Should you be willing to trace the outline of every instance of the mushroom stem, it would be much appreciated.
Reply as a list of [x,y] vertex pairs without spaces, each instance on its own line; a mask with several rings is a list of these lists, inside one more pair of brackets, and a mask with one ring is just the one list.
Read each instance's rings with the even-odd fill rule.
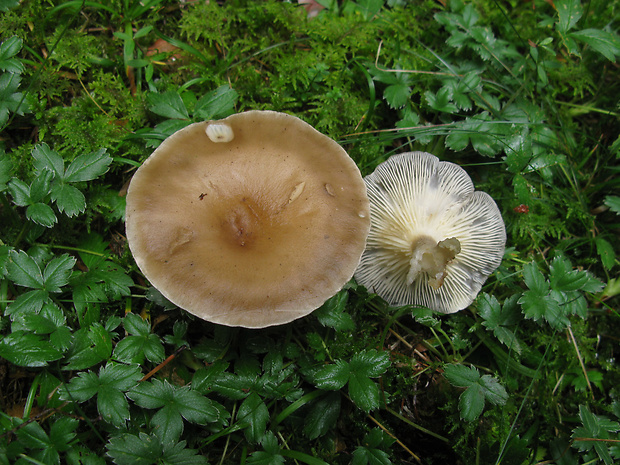
[[445,239],[438,242],[428,236],[422,236],[414,240],[412,244],[410,264],[410,268],[407,277],[407,282],[409,286],[423,273],[428,276],[428,283],[434,290],[438,290],[442,286],[447,273],[446,267],[456,256],[461,250],[460,242],[454,237]]

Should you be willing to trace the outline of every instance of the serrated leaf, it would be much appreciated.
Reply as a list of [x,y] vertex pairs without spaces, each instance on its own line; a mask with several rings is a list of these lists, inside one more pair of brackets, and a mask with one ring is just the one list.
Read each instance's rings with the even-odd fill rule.
[[505,390],[496,379],[488,375],[481,376],[478,370],[474,367],[468,367],[461,365],[449,364],[444,367],[444,375],[450,383],[458,387],[466,388],[461,395],[459,399],[459,408],[462,418],[468,421],[473,421],[478,418],[484,409],[486,399],[495,405],[503,405],[507,401],[508,396]]
[[85,211],[86,207],[86,201],[84,196],[80,190],[70,185],[62,183],[59,183],[52,186],[51,195],[52,201],[56,202],[59,211],[65,214],[69,217],[73,217]]
[[49,301],[49,292],[40,289],[36,289],[22,294],[13,301],[7,308],[5,312],[6,315],[13,315],[13,319],[17,315],[28,312],[29,313],[38,313],[43,307],[43,305]]
[[609,207],[611,211],[615,212],[618,215],[620,215],[620,196],[606,196],[605,199],[604,203]]
[[11,251],[9,254],[10,260],[7,265],[7,272],[8,278],[16,284],[20,286],[37,289],[43,289],[45,281],[43,274],[39,266],[33,258],[23,251]]
[[564,292],[579,290],[587,292],[599,292],[603,287],[602,283],[588,272],[579,270],[574,270],[569,260],[564,255],[559,255],[555,257],[550,266],[550,283],[553,290]]
[[349,379],[350,373],[349,365],[345,361],[338,360],[333,364],[327,365],[321,369],[314,375],[313,380],[314,383],[318,388],[328,390],[338,390],[345,386]]
[[581,17],[582,17],[583,11],[580,0],[556,0],[554,3],[556,9],[558,13],[558,28],[561,33],[564,34],[574,27]]
[[390,107],[394,109],[398,109],[404,107],[408,101],[411,94],[411,89],[408,85],[399,83],[400,84],[394,84],[386,87],[383,94],[384,98]]
[[573,437],[573,447],[577,448],[581,451],[586,451],[594,449],[599,457],[605,464],[610,465],[614,463],[605,440],[610,439],[610,432],[614,433],[620,430],[620,423],[611,421],[605,417],[592,414],[586,405],[579,405],[579,414],[583,427],[578,427],[573,430],[572,439]]
[[596,237],[595,242],[598,254],[601,259],[601,262],[605,269],[610,270],[615,266],[615,260],[616,258],[614,249],[612,245],[606,240],[600,237]]
[[82,182],[92,180],[107,172],[112,161],[112,157],[108,155],[105,148],[103,148],[96,151],[76,157],[73,161],[67,168],[64,175],[64,182]]
[[329,299],[318,309],[313,313],[317,318],[320,323],[324,326],[333,328],[339,331],[353,330],[355,325],[351,316],[345,312],[348,295],[348,291],[341,291]]
[[340,414],[341,404],[341,396],[339,392],[329,392],[310,406],[310,411],[305,417],[303,432],[308,438],[312,440],[324,435],[332,428],[334,427]]
[[60,391],[60,395],[61,399],[66,400],[80,402],[84,402],[95,396],[99,390],[100,384],[99,380],[96,374],[90,371],[85,372],[81,372],[69,382],[66,388]]
[[77,260],[66,253],[49,261],[45,268],[43,273],[44,287],[48,292],[56,293],[61,292],[61,288],[67,285],[74,266]]
[[12,178],[8,184],[8,189],[11,194],[13,198],[13,202],[17,205],[22,207],[27,206],[31,203],[30,196],[30,188],[27,184],[20,180],[16,178]]
[[64,175],[64,160],[57,152],[53,150],[45,143],[42,143],[35,146],[31,153],[34,159],[33,165],[39,174],[43,173],[46,170],[51,171],[55,178],[61,179]]
[[425,98],[429,106],[434,110],[446,113],[454,113],[458,111],[458,109],[455,104],[451,102],[452,97],[452,93],[450,87],[442,87],[435,93],[427,90],[424,94]]
[[45,227],[50,228],[54,226],[57,222],[57,218],[52,208],[45,204],[41,203],[35,203],[27,207],[26,213],[26,217],[33,222]]
[[507,299],[502,307],[494,296],[483,293],[478,300],[478,311],[484,320],[482,324],[487,330],[492,331],[496,338],[512,350],[518,353],[522,352],[522,343],[516,336],[513,330],[521,319],[521,313],[516,305],[519,295],[514,295]]
[[549,291],[549,285],[540,271],[536,263],[532,262],[527,264],[523,268],[523,274],[525,283],[533,295],[542,297],[547,295]]
[[48,341],[30,332],[17,331],[4,336],[0,341],[0,356],[4,358],[11,363],[18,366],[29,367],[42,367],[46,366],[48,362],[57,360],[62,357],[62,352],[55,347]]
[[611,61],[615,63],[615,57],[620,55],[620,37],[616,34],[598,29],[586,29],[570,33],[570,36],[585,43]]
[[194,116],[206,120],[220,119],[228,116],[234,112],[234,106],[238,98],[238,93],[227,85],[223,85],[214,90],[206,94],[198,100],[194,108]]
[[151,465],[155,463],[160,459],[162,452],[162,447],[159,440],[153,436],[146,435],[145,433],[140,433],[139,437],[131,434],[125,434],[111,439],[106,446],[108,455],[113,458],[116,465]]
[[369,412],[380,407],[381,403],[380,391],[376,383],[366,376],[359,374],[353,370],[352,370],[349,377],[348,386],[349,395],[355,404],[365,412]]
[[73,343],[67,355],[65,367],[63,365],[63,370],[82,370],[98,364],[109,357],[112,344],[109,334],[102,325],[98,323],[94,323],[90,328],[83,328],[78,330],[73,333]]
[[14,36],[7,39],[0,44],[0,70],[18,74],[24,72],[24,64],[18,59],[12,58],[18,54],[22,47],[23,43],[22,39],[16,36]]
[[375,349],[369,349],[355,354],[351,359],[349,366],[349,372],[358,376],[363,376],[371,378],[380,376],[382,374],[388,369],[391,364],[390,357],[388,352],[380,352]]
[[247,440],[252,443],[258,443],[265,433],[266,427],[269,420],[269,411],[259,395],[254,392],[251,392],[241,405],[238,412],[238,421],[243,424],[247,425],[244,431]]
[[189,115],[183,101],[178,93],[174,91],[168,91],[161,94],[153,93],[149,93],[146,100],[150,111],[164,117],[172,119],[180,119],[185,120],[189,119]]
[[537,321],[544,319],[557,329],[566,327],[568,321],[557,300],[549,295],[545,296],[541,296],[536,294],[531,291],[526,291],[518,302],[522,306],[525,317],[532,320]]

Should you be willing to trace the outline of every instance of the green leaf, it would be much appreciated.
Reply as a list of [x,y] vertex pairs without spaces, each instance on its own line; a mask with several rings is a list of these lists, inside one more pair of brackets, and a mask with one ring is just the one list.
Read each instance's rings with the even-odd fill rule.
[[194,108],[194,116],[206,120],[220,119],[228,116],[234,112],[234,106],[237,102],[238,96],[237,92],[227,85],[223,85],[214,90],[206,94],[198,100]]
[[595,237],[595,241],[597,252],[601,259],[601,262],[605,269],[610,270],[615,266],[615,258],[616,260],[615,252],[613,247],[608,241],[600,237]]
[[16,178],[12,178],[8,184],[8,189],[12,196],[15,204],[22,207],[27,206],[31,203],[30,196],[30,187],[26,183]]
[[356,328],[352,317],[345,311],[348,298],[348,292],[344,289],[329,299],[318,309],[313,313],[317,318],[320,323],[324,326],[333,328],[339,331],[350,331]]
[[608,465],[612,465],[614,461],[609,452],[609,447],[605,440],[610,439],[610,433],[614,433],[620,430],[620,424],[605,417],[596,415],[591,413],[587,406],[579,405],[579,416],[583,425],[574,429],[572,435],[573,441],[572,445],[581,451],[587,451],[594,449],[601,460]]
[[0,70],[18,74],[23,73],[24,69],[23,63],[18,59],[12,58],[18,54],[22,47],[23,43],[22,39],[18,38],[16,35],[7,39],[0,44]]
[[42,226],[49,228],[53,227],[54,224],[57,223],[57,218],[52,208],[45,204],[41,203],[34,203],[27,208],[26,213],[26,217],[30,220]]
[[424,94],[426,100],[429,106],[433,109],[440,112],[449,113],[454,113],[458,111],[458,109],[454,103],[451,103],[452,95],[451,89],[448,87],[442,87],[435,94],[431,91],[426,91]]
[[479,417],[483,410],[486,400],[495,405],[504,405],[508,398],[507,393],[497,380],[489,375],[481,376],[478,370],[474,367],[467,367],[462,365],[446,364],[444,370],[444,375],[452,385],[463,388],[466,388],[461,395],[459,399],[459,408],[462,418],[468,421],[473,421]]
[[97,364],[106,359],[109,358],[112,347],[111,337],[108,331],[99,323],[94,323],[88,328],[83,328],[78,330],[73,333],[73,343],[67,355],[66,364],[62,370],[79,370],[87,368]]
[[161,94],[155,93],[149,93],[147,96],[146,101],[150,111],[166,118],[187,120],[189,117],[187,110],[183,101],[178,93],[174,91],[168,91]]
[[606,196],[605,199],[604,203],[609,207],[611,211],[615,212],[618,215],[620,215],[620,196]]
[[580,0],[556,0],[554,4],[558,14],[558,28],[561,33],[564,34],[574,27],[581,17],[582,17],[583,11]]
[[388,449],[394,441],[394,439],[388,436],[382,431],[378,429],[372,429],[364,438],[361,445],[356,448],[353,452],[353,459],[351,463],[353,465],[389,465],[393,462],[389,459],[389,454],[381,449]]
[[265,433],[267,424],[269,420],[269,410],[257,393],[251,392],[241,405],[238,412],[238,420],[240,423],[245,425],[245,435],[247,440],[252,443],[258,443]]
[[12,164],[10,160],[6,156],[5,152],[0,148],[0,193],[8,188],[7,182],[8,183],[11,177]]
[[616,34],[598,29],[586,29],[570,33],[570,36],[585,43],[611,61],[615,63],[615,57],[620,55],[620,37]]
[[48,362],[57,360],[62,357],[62,352],[52,345],[49,341],[44,339],[37,335],[28,332],[20,331],[15,331],[3,337],[0,341],[0,356],[4,358],[11,363],[18,366],[29,367],[42,367],[46,366]]
[[340,414],[341,406],[341,396],[339,392],[330,392],[311,404],[309,413],[305,416],[303,432],[308,438],[312,440],[324,435],[335,426]]
[[16,284],[20,286],[37,289],[43,289],[45,284],[45,280],[42,272],[38,264],[24,251],[17,252],[12,250],[9,254],[10,260],[7,265],[7,270],[8,278]]
[[48,262],[43,273],[44,287],[48,292],[56,293],[61,292],[61,288],[69,283],[69,279],[71,275],[73,267],[77,261],[76,259],[67,254],[62,255],[54,258]]
[[165,353],[161,339],[158,335],[150,333],[150,324],[145,321],[138,315],[130,313],[124,318],[123,323],[126,331],[131,334],[120,341],[116,346],[114,350],[114,355],[116,359],[129,363],[142,363],[145,358],[155,363],[160,363],[165,357]]
[[72,163],[67,168],[64,175],[64,182],[82,182],[92,180],[107,172],[112,161],[112,157],[108,155],[105,148],[103,148],[96,151],[76,157]]
[[559,255],[555,257],[550,266],[550,283],[553,290],[564,292],[579,290],[587,292],[598,292],[603,288],[603,284],[589,273],[585,271],[578,270],[574,270],[569,260],[564,255]]
[[338,390],[345,386],[349,379],[350,373],[349,365],[345,361],[338,360],[333,364],[327,365],[321,369],[314,375],[313,380],[314,383],[318,388],[328,390]]
[[64,160],[57,152],[53,150],[45,143],[41,143],[34,147],[31,153],[34,159],[33,165],[39,174],[40,174],[47,170],[53,173],[54,177],[58,179],[62,179],[64,175]]
[[366,412],[379,408],[381,404],[380,392],[378,386],[369,378],[367,376],[361,375],[352,370],[349,378],[348,385],[349,394],[354,403],[360,408]]
[[76,188],[67,184],[59,183],[52,186],[51,194],[51,198],[56,204],[60,213],[65,213],[69,218],[85,211],[86,207],[86,201],[84,195]]
[[106,446],[108,455],[113,458],[115,464],[122,465],[207,465],[207,458],[197,454],[196,450],[186,448],[186,442],[182,441],[172,444],[167,444],[163,443],[155,436],[142,433],[137,436],[128,433],[115,437],[111,438]]
[[281,454],[281,449],[276,438],[274,433],[268,430],[261,440],[261,444],[264,450],[252,453],[247,462],[248,464],[257,465],[280,465],[285,462],[285,458]]
[[478,311],[483,320],[482,325],[492,332],[498,340],[517,353],[521,353],[523,347],[521,342],[516,336],[513,330],[521,320],[521,312],[517,306],[518,294],[512,296],[504,302],[503,309],[495,297],[486,293],[482,293],[478,300]]
[[382,374],[388,369],[391,364],[389,353],[385,351],[380,352],[375,349],[371,349],[356,353],[351,359],[349,367],[350,373],[359,376],[363,376],[371,378],[380,376]]
[[151,418],[152,425],[156,427],[156,434],[163,442],[172,443],[178,441],[183,429],[183,419],[194,423],[203,424],[219,420],[219,412],[210,400],[186,386],[176,387],[165,381],[154,379],[151,383],[140,383],[128,393],[128,397],[138,405],[145,408],[157,408],[161,409]]
[[28,99],[24,99],[22,92],[16,92],[21,82],[20,74],[10,73],[4,73],[0,75],[0,129],[8,122],[10,112],[22,115],[30,110]]

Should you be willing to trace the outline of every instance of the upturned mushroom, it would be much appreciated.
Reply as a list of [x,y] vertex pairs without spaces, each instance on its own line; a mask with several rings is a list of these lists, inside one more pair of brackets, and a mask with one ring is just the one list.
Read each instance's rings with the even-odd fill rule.
[[487,278],[500,264],[504,253],[506,234],[501,214],[495,202],[488,194],[474,190],[473,184],[466,171],[454,163],[442,162],[430,153],[410,152],[393,156],[378,166],[374,172],[365,178],[370,202],[371,228],[367,241],[367,246],[355,275],[356,281],[380,296],[391,305],[419,305],[444,313],[451,313],[464,309],[472,303]]
[[248,111],[217,121],[195,123],[177,132],[163,142],[134,174],[127,193],[126,228],[128,243],[138,266],[154,287],[176,305],[203,319],[224,325],[257,328],[286,323],[308,314],[343,287],[352,277],[361,257],[370,225],[369,204],[363,179],[355,163],[337,143],[296,117],[272,111]]

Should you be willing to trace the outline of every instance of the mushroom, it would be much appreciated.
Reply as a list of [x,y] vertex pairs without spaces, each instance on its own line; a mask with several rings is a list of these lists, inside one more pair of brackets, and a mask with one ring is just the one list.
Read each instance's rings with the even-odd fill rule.
[[488,194],[474,190],[473,184],[465,170],[453,163],[439,161],[437,157],[425,152],[409,152],[393,156],[379,165],[373,173],[365,178],[370,203],[371,228],[367,241],[367,246],[355,275],[355,280],[393,305],[419,305],[444,313],[451,313],[464,309],[472,303],[487,278],[501,264],[506,240],[505,228],[498,206]]
[[195,123],[175,133],[163,142],[134,174],[127,192],[126,227],[128,243],[138,266],[154,287],[174,304],[203,319],[224,325],[257,328],[286,323],[310,313],[341,289],[352,277],[361,257],[370,225],[369,204],[363,179],[355,163],[337,143],[296,117],[272,111],[248,111],[217,121]]

